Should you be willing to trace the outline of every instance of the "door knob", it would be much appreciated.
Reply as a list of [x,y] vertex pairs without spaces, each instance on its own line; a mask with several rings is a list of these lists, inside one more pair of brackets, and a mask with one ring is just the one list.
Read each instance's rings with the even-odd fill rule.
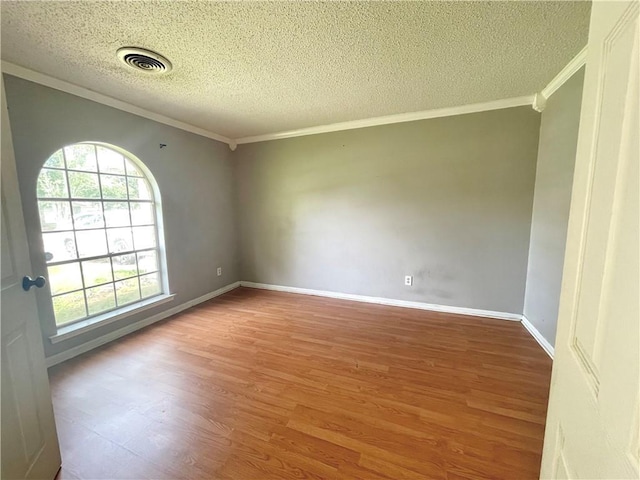
[[25,291],[29,291],[31,287],[35,286],[38,288],[42,288],[46,283],[46,279],[42,276],[38,276],[35,280],[28,276],[24,276],[26,277],[23,277],[22,286]]

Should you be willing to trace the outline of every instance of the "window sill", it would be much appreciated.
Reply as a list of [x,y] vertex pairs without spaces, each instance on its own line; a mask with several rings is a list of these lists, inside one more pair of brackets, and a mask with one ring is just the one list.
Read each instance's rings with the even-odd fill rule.
[[148,309],[173,301],[176,294],[163,294],[132,305],[130,305],[116,311],[111,312],[69,325],[58,328],[57,333],[49,337],[52,345],[80,335],[117,321],[121,320]]

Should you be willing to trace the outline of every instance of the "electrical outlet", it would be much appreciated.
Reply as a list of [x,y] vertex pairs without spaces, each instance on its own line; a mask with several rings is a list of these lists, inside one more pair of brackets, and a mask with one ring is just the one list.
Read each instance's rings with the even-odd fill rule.
[[217,276],[221,276],[222,274],[222,269],[223,268],[219,267],[217,269]]
[[406,277],[405,275],[405,283],[404,281],[405,286],[412,286],[413,282],[413,278],[411,275],[407,275]]

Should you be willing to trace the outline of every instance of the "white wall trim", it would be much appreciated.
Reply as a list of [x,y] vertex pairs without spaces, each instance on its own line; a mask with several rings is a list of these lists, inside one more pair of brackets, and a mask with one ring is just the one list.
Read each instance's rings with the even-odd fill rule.
[[85,343],[45,358],[47,367],[53,366],[87,352],[91,350],[199,304],[221,295],[241,286],[245,287],[324,297],[391,306],[432,311],[436,312],[490,318],[511,321],[519,321],[553,360],[554,356],[554,348],[542,335],[524,315],[512,313],[492,311],[400,300],[385,298],[293,287],[267,284],[244,281],[239,281],[231,284],[135,323],[114,331]]
[[522,315],[522,319],[521,323],[528,331],[549,356],[552,360],[554,357],[554,348],[544,337],[537,329],[526,317],[527,316]]
[[26,68],[6,61],[2,61],[1,66],[2,72],[86,99],[105,105],[148,119],[185,131],[225,143],[230,145],[234,142],[229,138],[166,116],[159,114],[114,98],[68,82]]
[[361,302],[416,309],[426,310],[444,313],[483,317],[513,321],[521,321],[521,315],[513,313],[501,312],[442,305],[411,301],[397,300],[388,298],[368,296],[302,288],[241,281],[240,285],[244,287],[277,291],[300,294],[317,296]]
[[458,115],[529,105],[533,105],[534,95],[525,96],[480,103],[437,109],[391,115],[351,121],[342,122],[281,132],[254,136],[249,136],[236,139],[236,144],[244,144],[325,133],[376,126]]
[[56,354],[50,356],[46,358],[46,366],[50,367],[77,356],[133,332],[159,321],[169,317],[196,305],[204,302],[228,292],[240,286],[240,282],[235,282],[209,293],[164,311],[145,319],[139,321],[77,346]]
[[182,130],[225,143],[234,151],[239,144],[251,143],[347,130],[436,118],[474,113],[528,105],[533,105],[535,95],[510,98],[480,103],[398,114],[370,118],[329,124],[293,130],[239,138],[233,139],[181,121],[153,112],[117,99],[71,83],[6,61],[1,61],[2,72],[111,107]]
[[[102,104],[189,132],[225,143],[234,151],[237,145],[347,130],[451,116],[529,105],[533,105],[537,111],[542,111],[546,100],[586,63],[587,46],[585,46],[558,74],[539,94],[472,104],[376,117],[330,124],[234,139],[185,123],[88,89],[6,61],[2,61],[2,72]],[[541,106],[540,110],[535,106]]]
[[532,108],[536,111],[542,113],[546,106],[546,104],[547,98],[541,93],[537,93],[534,97],[534,102],[533,100]]
[[587,52],[587,47],[585,46],[556,76],[540,93],[547,99],[577,72],[580,68],[586,64]]

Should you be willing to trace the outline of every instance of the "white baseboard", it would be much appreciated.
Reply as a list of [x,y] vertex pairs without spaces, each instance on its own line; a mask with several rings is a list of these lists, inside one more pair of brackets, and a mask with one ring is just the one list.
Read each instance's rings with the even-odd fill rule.
[[233,283],[169,309],[152,316],[129,325],[87,342],[59,353],[53,355],[46,358],[46,365],[49,367],[70,359],[140,329],[176,314],[182,311],[221,295],[240,286],[240,282]]
[[55,365],[105,344],[206,301],[221,295],[240,286],[261,289],[340,299],[361,302],[455,314],[482,317],[520,322],[553,360],[554,348],[531,323],[525,316],[519,314],[467,308],[393,299],[302,288],[267,284],[243,281],[239,281],[184,303],[85,343],[45,358],[47,367]]
[[277,285],[258,283],[245,281],[241,281],[240,285],[245,287],[278,291],[301,294],[325,297],[369,303],[433,311],[438,312],[481,317],[521,322],[522,324],[548,355],[553,359],[554,357],[554,348],[531,323],[524,315],[519,314],[484,310],[425,303],[421,302],[407,301],[335,292]]
[[426,303],[360,295],[293,287],[241,281],[241,286],[253,288],[270,290],[317,296],[347,300],[408,308],[463,315],[474,316],[513,321],[521,321],[522,316],[519,314],[458,307]]
[[554,348],[544,337],[536,328],[526,317],[527,316],[522,315],[521,323],[545,351],[549,356],[552,360],[554,357]]

